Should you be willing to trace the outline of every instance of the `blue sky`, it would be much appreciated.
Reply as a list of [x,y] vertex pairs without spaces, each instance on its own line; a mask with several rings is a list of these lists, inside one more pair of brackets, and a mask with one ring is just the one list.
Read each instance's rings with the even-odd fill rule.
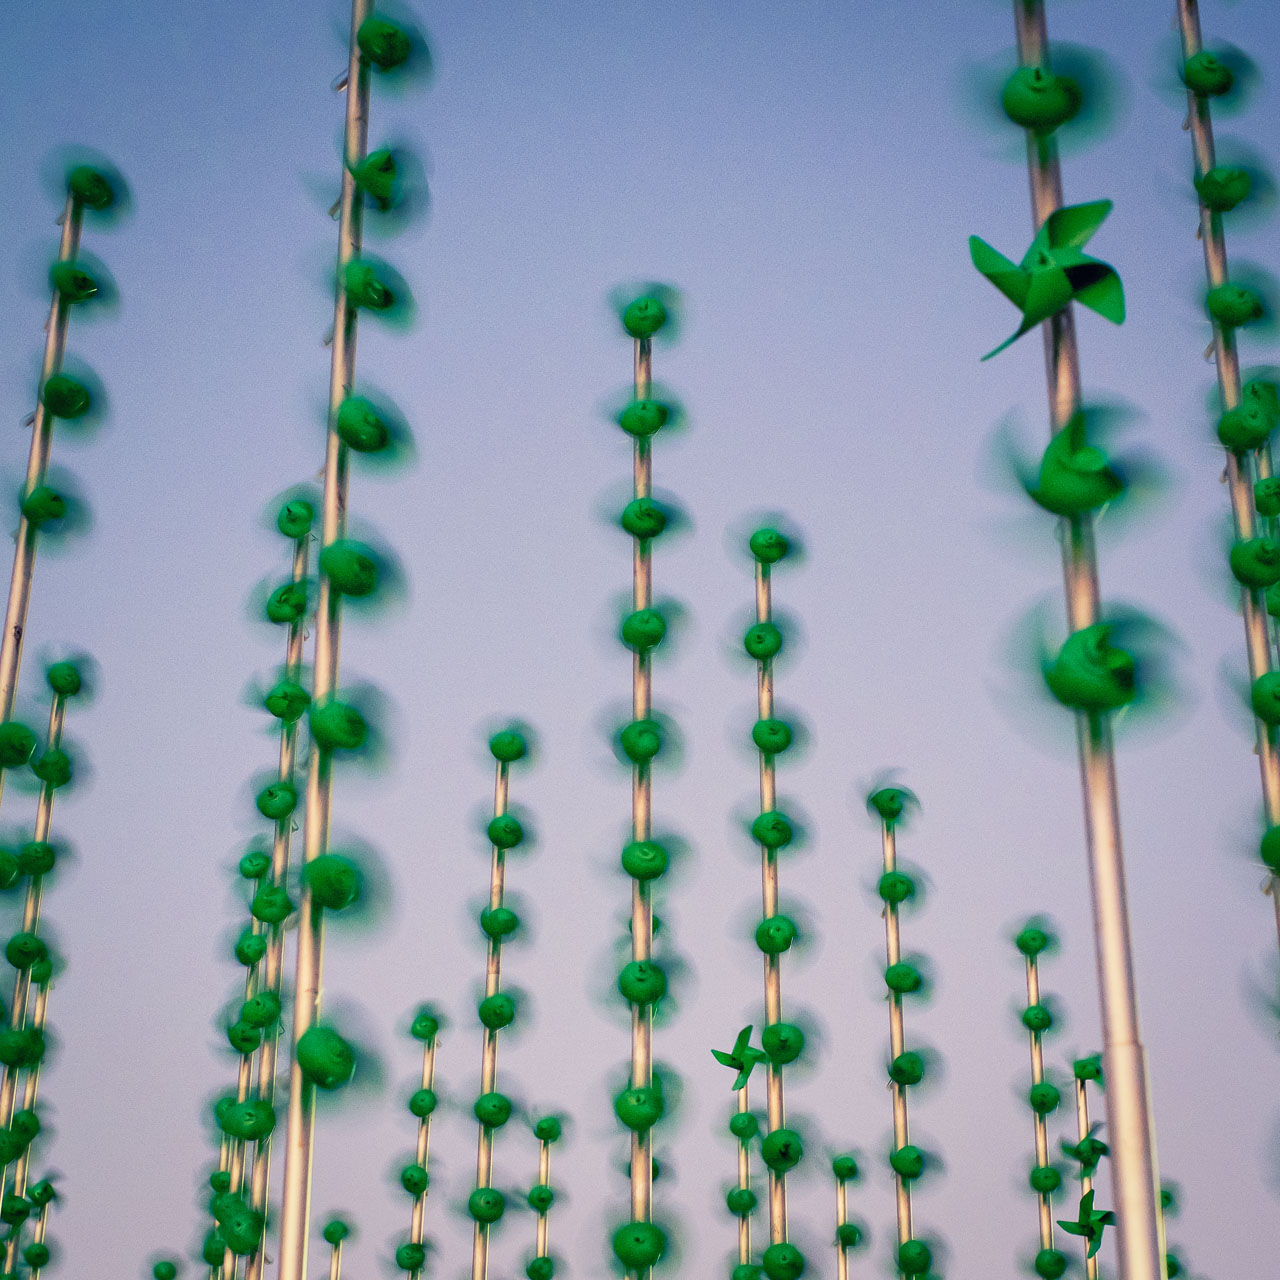
[[[682,1224],[686,1268],[711,1275],[735,1239],[719,1195],[734,1166],[722,1125],[728,1084],[707,1053],[759,1014],[755,857],[737,822],[753,804],[752,673],[733,652],[752,595],[733,537],[759,510],[785,510],[805,532],[809,555],[775,587],[805,640],[779,674],[779,697],[809,724],[811,748],[781,779],[813,838],[784,868],[784,893],[811,922],[812,945],[785,968],[785,1001],[824,1026],[813,1072],[795,1075],[791,1106],[821,1132],[793,1214],[818,1274],[833,1274],[822,1144],[861,1148],[874,1170],[852,1198],[882,1267],[891,1230],[879,921],[871,892],[879,848],[860,795],[883,766],[900,766],[925,807],[901,845],[933,885],[907,943],[933,957],[939,996],[912,1024],[946,1058],[947,1077],[915,1113],[948,1168],[920,1193],[919,1221],[950,1242],[952,1275],[1013,1273],[1035,1239],[1034,1204],[1019,1192],[1031,1145],[1011,925],[1033,911],[1056,916],[1065,944],[1042,978],[1071,1014],[1053,1063],[1098,1046],[1077,772],[1064,717],[1012,710],[1004,641],[1019,615],[1060,588],[1052,530],[986,477],[991,431],[1012,413],[1030,446],[1046,430],[1041,359],[1034,336],[984,366],[977,358],[1012,331],[1015,313],[969,266],[965,238],[975,232],[1015,258],[1030,238],[1025,171],[963,108],[964,69],[1012,46],[1008,7],[654,2],[639,6],[477,1],[420,8],[438,71],[429,91],[375,98],[370,137],[416,144],[431,180],[430,216],[399,238],[374,244],[415,287],[419,321],[408,334],[361,329],[359,373],[402,405],[417,436],[416,469],[393,480],[356,472],[350,508],[397,548],[409,590],[389,616],[347,628],[343,672],[386,691],[391,749],[385,773],[339,780],[335,823],[379,848],[395,895],[377,932],[331,936],[324,979],[330,1008],[353,1007],[387,1063],[387,1091],[321,1117],[314,1206],[348,1208],[360,1229],[348,1273],[372,1276],[409,1207],[387,1178],[413,1142],[400,1095],[416,1064],[398,1023],[420,998],[437,999],[454,1017],[438,1067],[453,1109],[432,1137],[438,1276],[467,1269],[469,1229],[446,1208],[470,1187],[479,1038],[469,1006],[483,966],[469,912],[488,875],[478,820],[491,788],[482,737],[495,716],[522,715],[540,729],[540,758],[512,787],[537,821],[538,850],[509,874],[535,928],[507,965],[535,1012],[501,1064],[513,1095],[574,1114],[552,1239],[577,1276],[592,1275],[625,1186],[608,1097],[627,1033],[597,999],[628,892],[615,868],[629,789],[600,730],[629,696],[629,659],[611,635],[630,577],[627,539],[601,520],[627,488],[628,443],[598,410],[629,378],[630,354],[605,301],[620,280],[671,279],[687,300],[680,344],[658,351],[655,371],[688,405],[689,430],[656,443],[655,481],[688,508],[693,531],[657,552],[655,590],[684,604],[688,620],[656,675],[655,703],[682,727],[684,760],[656,785],[656,819],[692,845],[663,912],[691,972],[656,1049],[686,1080],[659,1207]],[[5,45],[1,396],[15,428],[32,407],[55,205],[39,180],[42,159],[69,141],[106,151],[133,183],[133,217],[84,240],[113,269],[123,305],[109,321],[74,325],[69,349],[104,378],[112,414],[95,441],[54,445],[93,504],[91,535],[38,565],[22,695],[34,700],[39,654],[87,647],[102,669],[97,703],[68,719],[94,776],[54,819],[79,856],[47,895],[47,916],[69,959],[50,1006],[62,1047],[43,1081],[66,1198],[54,1223],[67,1271],[134,1275],[151,1251],[194,1241],[196,1183],[208,1155],[199,1106],[233,1077],[211,1022],[239,979],[224,944],[241,917],[228,870],[255,828],[250,781],[274,750],[242,690],[281,659],[279,638],[248,618],[246,600],[287,558],[258,517],[272,495],[320,467],[340,99],[329,87],[344,61],[340,5],[110,6],[55,1],[9,16]],[[1067,200],[1113,197],[1116,211],[1090,247],[1122,272],[1130,315],[1120,330],[1087,313],[1079,321],[1086,389],[1138,407],[1132,439],[1160,457],[1173,481],[1159,503],[1099,542],[1104,595],[1148,607],[1177,633],[1183,697],[1160,733],[1120,734],[1120,778],[1140,985],[1163,1171],[1182,1185],[1186,1210],[1170,1232],[1196,1271],[1257,1270],[1273,1256],[1277,1147],[1275,1028],[1252,1013],[1247,987],[1275,987],[1275,928],[1249,851],[1259,823],[1256,769],[1238,696],[1243,644],[1222,561],[1222,460],[1203,406],[1209,382],[1183,104],[1164,91],[1172,7],[1080,3],[1052,5],[1052,34],[1104,47],[1128,76],[1128,113],[1106,141],[1064,161]],[[1254,103],[1226,129],[1267,149],[1280,16],[1259,3],[1204,5],[1205,30],[1250,49],[1265,71]],[[498,1182],[527,1187],[536,1168],[533,1140],[510,1133],[498,1144]],[[1233,255],[1276,265],[1274,223],[1229,236]],[[495,1249],[495,1276],[515,1272],[533,1221],[514,1218]],[[0,479],[16,485],[26,440],[16,429],[0,452]],[[1245,339],[1246,361],[1276,360],[1274,341]],[[5,821],[29,821],[30,798],[9,793]]]

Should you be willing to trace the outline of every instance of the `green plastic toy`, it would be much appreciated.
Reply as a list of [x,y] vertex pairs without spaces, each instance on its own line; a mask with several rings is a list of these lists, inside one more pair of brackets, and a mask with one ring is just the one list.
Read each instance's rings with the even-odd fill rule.
[[296,1046],[297,1065],[306,1079],[319,1088],[330,1091],[348,1083],[354,1074],[356,1065],[355,1050],[334,1028],[318,1024],[307,1029],[298,1040]]
[[751,534],[747,544],[751,554],[761,565],[772,565],[786,557],[790,550],[790,543],[786,536],[777,529],[770,527],[762,527]]
[[664,745],[664,734],[662,726],[656,719],[643,719],[631,722],[622,728],[618,739],[622,752],[635,765],[646,765],[658,756]]
[[643,1008],[651,1006],[663,998],[667,991],[667,977],[661,966],[653,961],[633,961],[625,965],[618,978],[618,989],[628,1003]]
[[667,1250],[666,1234],[654,1223],[633,1221],[622,1226],[613,1234],[612,1243],[614,1254],[626,1270],[641,1270],[651,1267],[659,1261]]
[[313,703],[309,709],[309,721],[313,742],[322,752],[358,751],[367,742],[369,727],[364,715],[354,706],[333,697],[318,705]]
[[342,911],[358,902],[361,895],[363,879],[359,866],[351,859],[342,855],[330,852],[318,856],[305,865],[302,872],[303,883],[311,890],[313,901],[328,911]]
[[804,1157],[803,1141],[799,1133],[788,1128],[778,1128],[769,1133],[764,1139],[761,1146],[762,1157],[767,1167],[775,1173],[787,1172],[796,1167]]
[[771,756],[784,752],[791,746],[793,739],[793,732],[788,722],[775,718],[757,720],[752,729],[752,739],[758,749],[765,754]]
[[1110,643],[1113,627],[1106,623],[1099,623],[1075,632],[1068,638],[1054,661],[1044,667],[1044,678],[1053,696],[1064,706],[1091,714],[1097,714],[1117,710],[1133,701],[1137,693],[1137,671],[1135,659],[1131,653]]
[[1079,1236],[1087,1245],[1086,1258],[1094,1257],[1101,1247],[1105,1227],[1115,1223],[1115,1214],[1111,1211],[1100,1211],[1093,1209],[1095,1191],[1091,1190],[1082,1196],[1076,1221],[1059,1220],[1058,1225],[1068,1234]]
[[1256,290],[1245,285],[1228,281],[1209,290],[1205,298],[1205,305],[1210,318],[1223,329],[1232,330],[1256,322],[1265,316],[1267,309],[1265,301]]
[[69,661],[63,661],[52,664],[46,671],[46,680],[51,690],[58,696],[64,698],[74,696],[80,692],[83,686],[83,676],[76,663]]
[[1181,72],[1183,83],[1197,97],[1218,97],[1228,94],[1235,85],[1235,77],[1232,69],[1210,51],[1202,50],[1184,62]]
[[391,442],[391,428],[374,404],[364,397],[349,396],[340,404],[335,420],[335,431],[344,444],[359,453],[376,453],[386,449]]
[[798,1247],[790,1243],[780,1242],[769,1245],[762,1257],[763,1270],[769,1280],[796,1280],[803,1275],[806,1268],[806,1261]]
[[750,1042],[753,1027],[749,1024],[739,1032],[730,1051],[711,1050],[712,1054],[718,1063],[737,1072],[731,1088],[735,1093],[745,1087],[755,1066],[766,1059],[765,1052],[751,1047]]
[[1054,73],[1046,67],[1019,67],[1006,81],[1001,94],[1001,105],[1008,118],[1021,127],[1032,130],[1040,136],[1046,137],[1078,114],[1084,100],[1080,85],[1070,77]]
[[1058,209],[1047,218],[1020,264],[1015,265],[978,237],[970,236],[970,252],[974,266],[1024,314],[1016,332],[982,358],[990,359],[1026,333],[1076,300],[1117,325],[1125,318],[1123,286],[1113,267],[1081,251],[1111,211],[1112,201],[1102,200]]
[[89,387],[71,375],[58,373],[47,378],[40,392],[40,400],[47,412],[54,417],[66,420],[76,420],[86,415],[92,407],[93,398]]
[[399,68],[409,60],[414,42],[405,28],[374,12],[362,22],[357,32],[357,47],[365,59],[378,71],[385,72]]
[[72,167],[67,176],[67,189],[74,201],[96,212],[101,212],[111,207],[118,198],[117,184],[107,172],[87,164]]
[[284,781],[271,782],[259,792],[255,800],[256,807],[263,817],[275,822],[282,821],[290,816],[297,807],[298,797],[296,789],[291,783]]
[[636,880],[646,881],[656,879],[665,873],[669,864],[669,854],[663,845],[653,841],[634,841],[624,847],[621,857],[621,864],[624,871]]
[[779,955],[789,950],[798,936],[797,926],[790,917],[780,914],[764,918],[756,928],[755,939],[758,948],[767,955]]
[[1073,517],[1096,511],[1125,492],[1125,482],[1112,467],[1105,451],[1088,443],[1086,436],[1087,414],[1078,410],[1052,439],[1043,454],[1036,483],[1027,489],[1028,494],[1038,505],[1058,516]]
[[277,527],[282,535],[294,541],[300,540],[309,533],[313,523],[315,514],[313,505],[305,499],[292,499],[282,504],[277,516]]
[[656,609],[649,608],[630,613],[621,623],[620,636],[624,644],[635,652],[644,653],[650,652],[661,644],[667,632],[667,623],[662,613]]
[[1226,166],[1215,166],[1194,180],[1194,186],[1201,200],[1207,208],[1216,213],[1229,213],[1250,196],[1253,184],[1251,174],[1245,169]]
[[633,300],[624,308],[622,316],[622,324],[627,333],[634,338],[639,339],[649,338],[667,324],[668,314],[666,306],[658,296],[648,293]]

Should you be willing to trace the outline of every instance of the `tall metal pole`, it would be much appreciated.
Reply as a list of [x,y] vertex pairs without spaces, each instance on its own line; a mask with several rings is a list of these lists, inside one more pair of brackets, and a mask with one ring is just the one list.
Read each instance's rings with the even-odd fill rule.
[[[1051,1250],[1054,1246],[1052,1191],[1044,1190],[1038,1193],[1038,1219],[1040,1250]],[[1049,1165],[1049,1149],[1047,1116],[1038,1109],[1033,1109],[1036,1166],[1043,1169]],[[1032,1085],[1033,1089],[1044,1082],[1043,1045],[1040,1031],[1028,1026]],[[1027,1002],[1029,1008],[1041,1005],[1037,956],[1033,953],[1025,955]]]
[[[631,1209],[634,1222],[652,1221],[652,1136],[648,1127],[631,1133]],[[652,1011],[650,1005],[631,1005],[632,1054],[631,1088],[652,1087]],[[645,963],[652,959],[652,906],[649,880],[633,880],[631,924],[632,961]],[[639,761],[634,764],[632,790],[632,841],[648,841],[651,837],[651,779],[649,763]],[[648,540],[636,538],[633,559],[633,611],[652,607],[652,579],[651,552]],[[651,653],[637,649],[633,659],[633,720],[649,720],[651,713]],[[634,400],[648,400],[652,381],[652,355],[650,338],[634,339]],[[652,465],[650,439],[637,435],[634,447],[634,499],[650,498],[652,485]],[[651,1271],[647,1267],[638,1272],[639,1280],[645,1280]]]
[[[257,1096],[274,1106],[280,1029],[278,1022],[265,1029],[258,1057]],[[271,1134],[266,1134],[258,1142],[250,1181],[252,1209],[266,1216],[270,1178]],[[281,993],[285,938],[283,924],[270,925],[268,946],[264,959],[263,988],[277,996]],[[271,875],[273,885],[283,887],[287,879],[293,823],[292,815],[277,824],[273,841]],[[295,775],[298,730],[298,721],[285,719],[281,726],[278,779],[293,784]],[[301,618],[289,626],[285,670],[286,678],[297,680],[301,673],[304,643],[304,624]],[[290,580],[296,584],[304,581],[308,573],[309,538],[309,533],[295,541]],[[266,1232],[263,1239],[245,1264],[245,1280],[261,1280],[264,1266]]]
[[[370,73],[357,45],[357,32],[372,10],[372,0],[353,0],[350,34],[334,320],[323,497],[322,546],[328,546],[345,532],[348,480],[347,448],[336,432],[338,408],[353,386],[356,349],[357,308],[347,300],[345,268],[360,251],[362,235],[362,205],[352,172],[366,156]],[[293,1022],[294,1057],[291,1067],[285,1145],[278,1280],[306,1280],[314,1125],[314,1086],[305,1079],[296,1062],[296,1044],[319,1017],[323,952],[323,913],[304,881],[300,899]],[[321,574],[318,593],[314,661],[313,703],[322,704],[336,689],[339,665],[341,597]],[[331,757],[311,744],[305,798],[304,863],[310,863],[328,848],[332,782]]]
[[[0,636],[0,721],[7,721],[12,714],[28,611],[37,540],[37,527],[21,514],[15,539],[15,555],[3,630]],[[60,372],[65,349],[69,304],[55,287],[46,328],[46,338],[40,378],[41,392],[51,376]],[[31,441],[24,492],[28,493],[44,482],[51,448],[54,419],[38,397],[33,419]],[[63,210],[58,262],[67,262],[74,259],[79,249],[83,210],[81,204],[69,193]],[[0,769],[0,795],[3,789],[4,771]]]
[[[426,1190],[415,1197],[411,1213],[410,1244],[420,1246],[425,1242],[425,1208]],[[416,1162],[419,1167],[429,1172],[429,1147],[431,1114],[429,1110],[420,1117],[416,1147]],[[433,1090],[437,1038],[433,1034],[424,1044],[422,1076],[422,1090]],[[411,1275],[411,1280],[415,1280],[420,1273],[416,1269]]]
[[[751,1165],[749,1140],[739,1140],[737,1144],[737,1188],[742,1191],[751,1191]],[[750,1213],[739,1214],[738,1227],[738,1260],[740,1265],[748,1265],[751,1261],[751,1236]],[[750,1112],[749,1080],[737,1091],[737,1110],[739,1115],[746,1115]]]
[[[1077,1121],[1078,1142],[1083,1144],[1089,1136],[1090,1122],[1087,1089],[1087,1082],[1078,1075],[1074,1080]],[[1098,1259],[1095,1255],[1086,1259],[1085,1267],[1087,1280],[1098,1280]],[[1081,1178],[1081,1197],[1087,1196],[1093,1189],[1093,1177],[1082,1167]]]
[[[30,968],[18,968],[15,974],[9,1020],[12,1029],[20,1029],[26,1022],[30,985]],[[37,872],[29,878],[23,909],[22,933],[35,933],[39,925],[43,876]],[[0,1128],[7,1128],[13,1117],[19,1067],[6,1065],[0,1083]],[[34,832],[34,843],[41,844],[48,841],[53,811],[55,788],[46,782],[41,790],[38,802]],[[50,711],[47,739],[49,750],[60,747],[65,716],[65,697],[55,692]],[[0,1196],[5,1191],[8,1169],[6,1165],[0,1172]]]
[[[1236,539],[1248,539],[1258,535],[1253,483],[1272,474],[1269,446],[1243,454],[1227,450],[1225,469]],[[1241,600],[1250,682],[1272,670],[1267,615],[1260,590],[1241,586]],[[1280,825],[1280,757],[1267,725],[1255,716],[1255,750],[1259,764],[1264,812],[1268,828]],[[1234,410],[1241,404],[1241,377],[1234,332],[1213,319],[1213,350],[1222,411]],[[1212,289],[1228,281],[1228,263],[1222,216],[1199,200],[1199,237],[1202,243],[1207,284]],[[1192,141],[1196,179],[1200,179],[1216,165],[1210,101],[1187,89],[1187,126]],[[1189,59],[1203,51],[1198,0],[1177,0],[1177,17],[1184,59]],[[1280,943],[1280,881],[1272,875],[1270,888]]]
[[[895,1174],[896,1219],[899,1248],[914,1238],[910,1182],[899,1173]],[[906,1086],[896,1080],[891,1081],[895,1149],[901,1149],[910,1143]],[[905,1050],[904,1018],[901,994],[892,988],[889,992],[890,1043],[890,1061],[896,1060]],[[884,910],[887,968],[901,963],[899,914],[896,903],[885,900]],[[882,860],[883,874],[887,875],[897,871],[895,827],[888,818],[882,820]]]
[[[769,1173],[769,1215],[771,1244],[785,1243],[788,1239],[786,1172],[771,1169]],[[763,958],[765,1017],[766,1027],[782,1021],[781,954],[766,953]],[[766,1106],[770,1132],[786,1128],[783,1065],[769,1058],[766,1080]],[[761,844],[762,913],[767,920],[779,913],[778,851],[774,846]],[[771,577],[768,564],[757,561],[755,567],[755,604],[757,624],[772,623]],[[766,658],[758,663],[758,718],[762,721],[772,720],[774,711],[774,675],[772,658]],[[776,770],[773,755],[762,750],[760,754],[760,803],[762,814],[776,811]]]
[[[1076,713],[1104,1042],[1108,1117],[1113,1150],[1112,1169],[1121,1280],[1165,1280],[1162,1222],[1159,1207],[1154,1130],[1145,1057],[1140,1035],[1110,719],[1105,714]],[[1052,433],[1056,435],[1081,407],[1080,373],[1072,310],[1070,304],[1042,325]],[[1091,515],[1064,520],[1063,557],[1067,620],[1072,633],[1099,622],[1099,590]],[[1061,177],[1054,137],[1026,132],[1033,221],[1036,231],[1062,203]],[[1043,0],[1013,0],[1019,62],[1026,67],[1049,67],[1049,48]]]
[[[485,1026],[483,1032],[482,1065],[480,1091],[482,1095],[496,1092],[498,1067],[498,1029]],[[476,1188],[492,1187],[493,1129],[481,1121],[478,1125]],[[495,911],[503,907],[505,884],[505,852],[495,842],[492,846],[489,907]],[[493,997],[501,990],[502,937],[495,934],[488,939],[485,998]],[[486,1280],[488,1265],[489,1224],[477,1219],[474,1227],[472,1269],[473,1280]],[[493,814],[496,819],[506,814],[508,805],[509,767],[507,761],[498,758],[496,764]]]

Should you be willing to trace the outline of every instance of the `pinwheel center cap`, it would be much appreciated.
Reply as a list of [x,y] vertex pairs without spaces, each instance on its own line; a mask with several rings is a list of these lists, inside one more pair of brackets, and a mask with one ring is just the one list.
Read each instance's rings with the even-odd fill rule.
[[664,326],[668,319],[667,309],[660,299],[650,294],[633,300],[623,311],[622,324],[627,333],[634,338],[641,339],[650,337]]
[[1040,67],[1019,68],[1006,82],[1001,93],[1001,105],[1008,118],[1020,126],[1045,135],[1077,116],[1082,104],[1083,95],[1077,82],[1069,77],[1057,74]]

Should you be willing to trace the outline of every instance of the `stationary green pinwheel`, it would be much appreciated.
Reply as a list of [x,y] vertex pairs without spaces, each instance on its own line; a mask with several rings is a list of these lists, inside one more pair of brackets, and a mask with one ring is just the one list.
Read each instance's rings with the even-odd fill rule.
[[712,1050],[712,1055],[720,1064],[733,1069],[738,1073],[731,1087],[733,1092],[741,1090],[747,1083],[752,1071],[757,1064],[766,1061],[767,1056],[762,1050],[753,1048],[749,1043],[753,1027],[749,1024],[739,1032],[732,1049],[728,1052]]
[[1112,266],[1081,252],[1112,209],[1111,200],[1102,200],[1058,209],[1047,218],[1020,264],[1014,264],[976,235],[969,238],[970,252],[974,266],[1024,314],[1017,332],[982,358],[989,359],[1076,300],[1114,323],[1121,324],[1125,317],[1123,287],[1119,275]]
[[1059,1220],[1058,1224],[1066,1233],[1081,1237],[1087,1244],[1087,1258],[1093,1258],[1101,1247],[1105,1226],[1114,1225],[1116,1219],[1113,1211],[1098,1211],[1093,1208],[1095,1192],[1091,1190],[1081,1197],[1077,1220]]

